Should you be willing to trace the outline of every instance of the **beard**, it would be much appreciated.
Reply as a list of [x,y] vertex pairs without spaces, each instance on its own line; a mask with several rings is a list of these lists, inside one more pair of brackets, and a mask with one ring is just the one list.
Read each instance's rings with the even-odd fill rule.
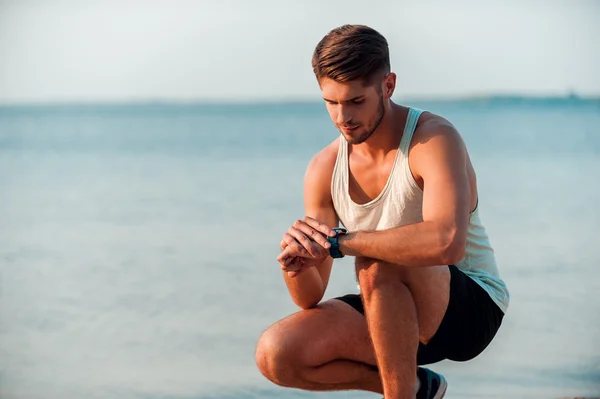
[[379,126],[385,114],[385,110],[383,96],[381,96],[376,115],[369,123],[365,130],[361,131],[355,132],[354,131],[352,135],[344,134],[346,141],[350,144],[360,144],[365,142],[369,138],[370,138]]

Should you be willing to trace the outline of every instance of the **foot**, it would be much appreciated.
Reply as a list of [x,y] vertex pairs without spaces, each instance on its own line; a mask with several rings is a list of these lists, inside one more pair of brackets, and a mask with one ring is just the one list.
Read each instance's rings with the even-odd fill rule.
[[444,397],[447,387],[447,383],[444,377],[440,374],[434,372],[426,368],[419,367],[417,370],[417,376],[420,382],[420,387],[416,397],[419,399],[440,399]]

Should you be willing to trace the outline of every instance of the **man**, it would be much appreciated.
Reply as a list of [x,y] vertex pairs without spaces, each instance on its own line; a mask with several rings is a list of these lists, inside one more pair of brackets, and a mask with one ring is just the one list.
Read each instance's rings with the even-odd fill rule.
[[[420,366],[444,360],[465,361],[474,358],[486,348],[498,330],[509,303],[509,294],[498,273],[493,251],[479,217],[479,205],[475,173],[461,137],[452,124],[440,116],[396,104],[391,100],[397,78],[390,70],[388,43],[384,37],[370,27],[345,25],[330,32],[317,44],[313,57],[313,68],[329,113],[341,136],[317,154],[308,165],[304,185],[306,216],[292,225],[282,238],[279,260],[291,298],[302,310],[273,324],[260,337],[256,352],[256,362],[263,375],[278,385],[308,390],[364,390],[383,394],[386,399],[407,398],[442,398],[448,386],[443,376]],[[322,301],[329,279],[333,260],[343,256],[354,256],[360,293]],[[337,228],[340,222],[348,231]]]

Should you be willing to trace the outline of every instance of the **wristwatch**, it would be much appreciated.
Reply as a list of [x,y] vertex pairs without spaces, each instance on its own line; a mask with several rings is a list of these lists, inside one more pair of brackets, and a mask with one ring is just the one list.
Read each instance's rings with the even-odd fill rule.
[[348,230],[344,228],[333,228],[332,230],[337,234],[333,237],[327,236],[328,241],[331,245],[329,249],[330,256],[333,258],[343,258],[344,256],[340,250],[339,248],[339,244],[338,239],[340,235],[348,234]]

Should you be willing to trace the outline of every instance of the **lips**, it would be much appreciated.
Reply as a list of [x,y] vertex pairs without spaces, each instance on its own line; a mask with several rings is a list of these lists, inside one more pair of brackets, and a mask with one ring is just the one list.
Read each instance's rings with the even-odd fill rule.
[[346,132],[351,132],[357,129],[358,127],[358,125],[349,127],[345,126],[342,126],[342,130],[344,130]]

